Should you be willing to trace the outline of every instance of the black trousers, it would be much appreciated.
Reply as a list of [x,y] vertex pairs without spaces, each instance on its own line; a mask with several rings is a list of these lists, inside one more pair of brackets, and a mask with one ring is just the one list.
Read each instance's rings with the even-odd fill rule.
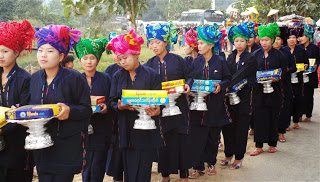
[[123,181],[123,170],[124,172],[123,165],[123,160],[122,162],[123,157],[122,156],[122,152],[120,148],[119,150],[119,143],[118,136],[117,134],[115,142],[113,145],[113,151],[112,151],[110,163],[108,168],[107,175],[112,176],[114,181]]
[[22,168],[16,168],[18,169],[12,168],[8,168],[0,167],[0,182],[26,182],[25,174],[25,170]]
[[85,166],[82,174],[82,181],[85,182],[102,182],[104,178],[106,162],[107,162],[108,152],[109,151],[90,151],[88,150],[86,154],[86,160],[87,162]]
[[304,103],[304,113],[305,113],[307,118],[311,118],[312,116],[313,109],[314,103],[314,88],[306,84],[304,86],[304,95],[303,99]]
[[249,123],[251,118],[251,115],[247,114],[241,114],[238,112],[230,110],[230,114],[232,119],[232,123],[229,124],[222,127],[222,132],[224,137],[225,151],[224,150],[226,158],[227,157],[232,157],[234,154],[236,160],[242,160],[246,151],[248,136]]
[[57,174],[43,173],[39,173],[38,171],[39,182],[72,182],[74,177],[74,174]]

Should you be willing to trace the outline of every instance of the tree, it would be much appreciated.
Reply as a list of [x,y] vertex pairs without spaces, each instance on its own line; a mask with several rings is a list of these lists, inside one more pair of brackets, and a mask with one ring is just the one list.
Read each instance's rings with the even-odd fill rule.
[[65,8],[64,11],[65,16],[68,18],[73,14],[76,15],[98,15],[99,11],[103,11],[108,10],[105,15],[106,16],[110,16],[111,14],[124,15],[129,15],[129,20],[131,23],[132,27],[136,30],[137,26],[136,25],[136,19],[138,16],[142,16],[143,11],[145,11],[147,6],[148,6],[147,0],[78,0],[75,2],[72,0],[62,0],[62,4],[63,3]]
[[13,19],[13,15],[12,11],[14,10],[14,2],[16,1],[12,0],[7,0],[5,1],[0,1],[0,22],[6,22]]

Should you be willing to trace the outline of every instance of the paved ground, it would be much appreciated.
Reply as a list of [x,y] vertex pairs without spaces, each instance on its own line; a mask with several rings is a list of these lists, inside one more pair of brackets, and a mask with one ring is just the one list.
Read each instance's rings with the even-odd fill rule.
[[[315,90],[315,100],[314,115],[311,123],[300,123],[301,128],[297,130],[291,129],[286,135],[287,143],[279,143],[277,148],[278,152],[272,154],[265,152],[258,156],[249,156],[249,154],[254,148],[253,137],[249,136],[247,151],[248,151],[244,159],[243,166],[238,170],[231,170],[227,167],[223,167],[218,164],[217,165],[218,174],[214,176],[209,176],[205,175],[195,180],[188,180],[192,182],[227,181],[243,181],[247,182],[274,181],[308,181],[306,182],[320,181],[320,104],[320,94],[319,90]],[[156,182],[160,179],[160,175],[156,172],[157,168],[154,163],[152,177],[152,182]],[[171,182],[179,182],[177,174],[170,177],[172,178]],[[82,177],[78,174],[73,181],[80,182]],[[223,151],[219,151],[218,159],[223,159]],[[106,177],[103,182],[110,182],[112,181],[110,177]],[[267,150],[267,146],[265,145],[263,150]]]

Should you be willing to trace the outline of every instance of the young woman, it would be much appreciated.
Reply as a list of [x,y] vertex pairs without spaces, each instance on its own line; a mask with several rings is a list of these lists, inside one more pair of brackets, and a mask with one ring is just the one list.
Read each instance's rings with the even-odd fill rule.
[[[305,50],[299,46],[295,46],[297,45],[297,38],[301,36],[302,35],[302,31],[301,27],[289,27],[287,31],[286,38],[287,36],[287,45],[284,49],[290,52],[294,58],[295,63],[302,63],[305,65],[305,69],[306,69],[309,63],[308,56]],[[303,72],[299,72],[297,75],[299,82],[297,83],[292,83],[294,97],[292,105],[292,113],[294,125],[293,126],[294,129],[299,129],[300,127],[298,123],[302,120],[301,119],[303,112],[303,99],[304,89],[303,91],[304,86],[303,79]]]
[[319,47],[312,43],[313,39],[313,36],[315,31],[313,26],[311,25],[305,24],[304,27],[304,34],[301,38],[300,36],[301,42],[300,46],[305,50],[309,59],[315,59],[316,61],[313,72],[309,74],[308,73],[309,81],[310,82],[305,83],[304,86],[304,97],[303,97],[305,109],[303,113],[307,116],[306,117],[303,121],[306,122],[310,122],[311,120],[313,110],[314,94],[314,89],[319,87],[318,86],[318,82],[317,69],[320,62],[320,52]]
[[192,149],[193,157],[193,171],[189,178],[197,178],[201,171],[205,170],[204,162],[207,162],[208,166],[207,175],[213,175],[217,173],[215,167],[218,150],[218,144],[222,126],[230,123],[229,113],[225,101],[225,94],[226,89],[229,85],[231,79],[231,75],[226,62],[219,54],[219,42],[222,37],[222,33],[218,30],[219,26],[215,24],[212,26],[199,26],[197,29],[197,33],[198,45],[200,56],[194,60],[192,68],[192,75],[194,79],[209,80],[220,80],[221,82],[216,84],[216,90],[205,97],[208,111],[190,111],[190,134],[193,150]]
[[283,102],[282,107],[280,112],[278,130],[279,138],[279,142],[286,142],[286,140],[284,134],[286,133],[286,129],[289,127],[290,123],[291,113],[290,114],[291,108],[291,106],[293,98],[293,92],[291,82],[291,78],[290,74],[297,71],[295,63],[294,58],[290,52],[288,50],[284,49],[283,45],[286,44],[285,32],[287,29],[287,27],[279,27],[281,32],[276,38],[272,48],[274,48],[281,51],[284,55],[286,60],[287,65],[287,69],[283,71],[282,83],[283,93]]
[[[188,170],[191,166],[191,161],[190,152],[188,149],[189,144],[188,139],[189,122],[188,113],[189,112],[186,94],[182,93],[176,101],[179,108],[182,113],[183,114],[161,118],[161,132],[166,145],[159,150],[159,161],[158,170],[162,175],[162,182],[166,182],[170,180],[169,174],[177,174],[179,169],[181,181],[188,181]],[[159,24],[147,27],[147,39],[150,41],[149,46],[156,55],[150,59],[143,65],[154,69],[161,77],[161,81],[163,82],[182,79],[185,79],[187,84],[185,84],[186,93],[190,92],[190,84],[192,80],[189,76],[190,73],[188,64],[183,59],[183,58],[175,54],[169,53],[166,48],[172,38],[175,37],[176,31],[174,24],[170,23],[168,24]]]
[[75,174],[80,172],[82,167],[85,162],[83,160],[85,152],[83,148],[88,126],[92,112],[90,97],[90,89],[84,77],[80,73],[70,69],[63,68],[59,65],[68,53],[70,48],[74,47],[79,40],[82,33],[78,30],[70,28],[64,25],[48,25],[41,29],[37,29],[36,35],[38,46],[37,58],[38,62],[42,69],[32,75],[30,91],[31,98],[29,104],[35,105],[44,104],[56,104],[61,107],[61,112],[46,125],[47,131],[54,142],[53,146],[44,149],[34,150],[34,158],[40,182],[71,182]]
[[[272,93],[265,94],[263,91],[263,85],[259,83],[255,84],[253,97],[254,111],[254,140],[256,143],[256,149],[249,155],[254,156],[261,154],[263,151],[263,143],[268,143],[269,147],[268,152],[273,153],[277,151],[276,149],[278,138],[278,129],[279,115],[282,102],[282,94],[280,80],[278,79],[273,79],[272,86],[274,90]],[[272,45],[276,37],[280,32],[278,25],[276,23],[265,25],[259,26],[258,34],[259,36],[262,48],[256,51],[255,55],[257,63],[257,71],[268,70],[281,68],[281,70],[286,70],[286,65],[284,56],[280,51],[273,48]]]
[[82,40],[76,45],[75,50],[77,56],[80,60],[80,64],[84,71],[83,76],[86,78],[88,86],[90,87],[90,96],[106,96],[106,102],[100,105],[100,112],[92,114],[90,124],[90,130],[88,130],[88,140],[86,158],[86,165],[84,166],[84,170],[82,174],[82,179],[84,182],[97,181],[103,181],[108,154],[108,149],[111,142],[113,126],[112,116],[112,112],[109,111],[109,107],[107,105],[107,101],[109,97],[110,91],[111,82],[109,74],[98,72],[96,69],[99,62],[102,54],[105,50],[108,40],[103,38],[91,40],[92,39],[86,39]]
[[241,167],[244,156],[246,150],[248,135],[249,123],[251,118],[252,108],[252,89],[255,82],[255,77],[256,67],[257,63],[253,55],[246,50],[247,44],[249,37],[249,31],[247,25],[243,23],[236,26],[232,26],[229,30],[228,33],[229,40],[234,44],[236,49],[228,57],[227,61],[228,67],[232,75],[232,77],[229,88],[226,90],[231,90],[232,87],[244,79],[248,79],[248,84],[243,87],[237,94],[240,98],[240,103],[236,105],[228,105],[228,107],[232,121],[232,123],[225,125],[222,129],[224,137],[225,149],[225,159],[221,160],[221,165],[229,165],[234,155],[235,155],[235,161],[231,164],[230,169],[238,169]]
[[249,41],[248,39],[247,49],[249,53],[252,53],[262,47],[260,45],[256,43],[255,38],[256,40],[256,34],[255,27],[254,23],[250,22],[247,23],[247,24],[249,31],[250,35],[249,33]]
[[120,100],[123,89],[144,90],[161,90],[161,80],[158,74],[150,68],[141,66],[139,62],[139,57],[141,46],[144,42],[143,37],[137,37],[133,29],[127,34],[119,35],[110,42],[107,47],[108,50],[112,50],[117,56],[123,69],[115,73],[112,81],[110,97],[112,106],[117,112],[119,123],[119,143],[122,153],[124,168],[124,178],[126,182],[142,182],[151,180],[151,174],[152,162],[157,158],[157,149],[163,144],[159,129],[159,121],[160,107],[158,106],[146,109],[147,114],[151,116],[156,122],[157,129],[151,130],[143,130],[133,129],[134,122],[138,117],[138,112],[134,110],[133,106],[129,105],[124,105]]
[[190,29],[186,34],[186,45],[184,46],[184,50],[185,54],[190,55],[186,57],[184,59],[191,67],[193,60],[195,60],[198,56],[198,50],[197,35],[196,31],[192,29]]
[[[35,32],[34,31],[31,25],[26,19],[21,23],[16,22],[6,23],[0,23],[0,58],[1,90],[0,106],[5,107],[17,107],[25,105],[29,102],[30,97],[29,93],[30,79],[31,75],[26,71],[18,66],[16,60],[22,51],[26,49],[31,50]],[[26,133],[26,128],[21,125],[9,123],[0,129],[0,136],[2,139],[1,143],[6,145],[1,147],[2,149],[0,152],[0,181],[8,182],[13,181],[19,181],[24,182],[26,181],[24,168],[26,167],[26,153],[24,148]]]

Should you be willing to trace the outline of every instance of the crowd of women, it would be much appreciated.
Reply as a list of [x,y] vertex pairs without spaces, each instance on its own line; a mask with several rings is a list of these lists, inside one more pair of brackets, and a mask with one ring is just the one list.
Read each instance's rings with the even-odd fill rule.
[[[284,134],[290,127],[291,115],[294,123],[293,128],[298,129],[303,113],[307,116],[303,121],[311,121],[313,106],[313,93],[318,84],[317,69],[320,59],[318,47],[312,43],[314,30],[314,26],[306,24],[301,27],[278,27],[277,23],[259,26],[257,32],[253,23],[242,23],[231,27],[228,31],[228,38],[235,48],[227,57],[220,50],[220,42],[222,35],[218,25],[197,27],[188,31],[185,38],[186,43],[185,52],[189,55],[185,58],[170,52],[171,39],[176,36],[176,29],[172,23],[147,26],[147,35],[148,47],[156,54],[143,65],[139,63],[140,50],[145,40],[132,30],[126,34],[116,35],[112,34],[109,39],[80,39],[82,32],[64,25],[50,25],[34,30],[29,21],[0,23],[0,40],[1,106],[8,107],[19,107],[25,105],[56,104],[61,107],[61,112],[45,126],[55,144],[47,148],[30,151],[24,151],[24,141],[27,134],[23,126],[10,123],[0,129],[0,135],[7,144],[0,152],[0,181],[11,182],[32,181],[34,165],[36,168],[40,182],[71,182],[76,174],[82,171],[82,179],[86,182],[101,182],[106,174],[113,177],[113,181],[146,182],[151,180],[152,162],[158,162],[158,171],[162,177],[159,182],[170,182],[170,174],[179,174],[181,182],[200,177],[204,174],[209,175],[216,175],[218,147],[222,132],[225,146],[225,157],[219,165],[230,165],[230,169],[240,169],[244,159],[247,144],[249,125],[254,129],[254,140],[257,148],[249,154],[254,157],[264,152],[263,143],[269,144],[268,152],[275,153],[278,141],[285,142]],[[184,91],[175,102],[183,114],[165,117],[161,117],[162,107],[152,105],[144,111],[155,120],[157,128],[153,130],[145,130],[133,129],[134,122],[138,117],[138,113],[132,105],[126,105],[121,102],[122,89],[147,90],[161,90],[161,82],[185,79]],[[216,89],[204,98],[208,111],[189,110],[189,106],[192,101],[190,92],[194,79],[207,80],[221,80],[215,84]],[[41,69],[31,75],[17,65],[17,59],[22,51],[30,48],[35,37],[37,41],[37,59]],[[256,82],[256,71],[278,69],[282,70],[280,79],[272,79],[273,93],[264,93],[262,84]],[[297,72],[296,63],[303,63],[306,70],[309,66],[309,59],[316,59],[313,72],[309,74],[309,83],[303,83],[303,72],[298,72],[298,83],[292,83],[290,74]],[[84,73],[63,67],[59,64],[73,47]],[[244,79],[249,81],[238,93],[241,102],[232,106],[226,96],[232,87]],[[109,66],[104,73],[96,70],[102,54],[106,49],[112,52],[115,64]],[[109,99],[101,106],[101,112],[92,114],[90,96],[104,96]],[[260,45],[253,42],[259,36]],[[298,37],[301,42],[297,44]]]

